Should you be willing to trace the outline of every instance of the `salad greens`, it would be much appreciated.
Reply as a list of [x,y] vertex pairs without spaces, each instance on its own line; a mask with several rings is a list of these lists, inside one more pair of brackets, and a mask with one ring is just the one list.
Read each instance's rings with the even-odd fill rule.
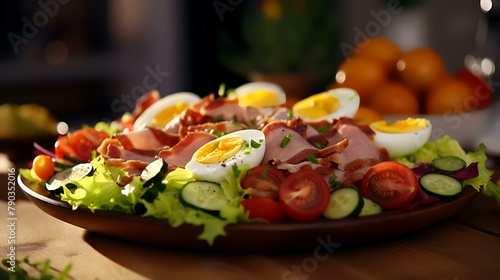
[[[178,227],[185,223],[197,226],[205,226],[199,239],[206,240],[211,246],[218,235],[225,235],[224,227],[229,224],[249,220],[240,203],[246,193],[239,184],[242,171],[250,168],[244,164],[238,167],[238,176],[232,170],[220,184],[229,203],[217,216],[184,205],[179,199],[179,192],[184,185],[195,180],[192,173],[186,169],[178,168],[168,173],[160,183],[164,185],[153,199],[146,199],[144,194],[149,190],[158,186],[154,185],[146,187],[140,177],[136,175],[123,187],[118,182],[129,175],[124,169],[107,165],[104,159],[99,156],[90,161],[95,170],[90,175],[66,185],[62,187],[62,191],[58,190],[60,199],[70,204],[74,210],[81,206],[85,206],[93,212],[97,210],[108,210],[166,220],[171,227]],[[29,170],[25,169],[19,172],[28,179],[32,179]]]
[[486,153],[486,148],[484,144],[480,144],[475,151],[466,152],[457,141],[448,136],[443,137],[433,141],[429,141],[421,148],[415,152],[409,155],[393,159],[395,161],[401,162],[409,167],[413,167],[416,163],[430,163],[435,159],[439,157],[451,156],[455,156],[464,160],[469,165],[477,162],[477,166],[479,175],[476,177],[464,180],[464,185],[469,185],[480,191],[483,187],[483,193],[488,196],[494,197],[500,204],[500,188],[495,183],[491,181],[491,176],[493,175],[493,171],[488,169],[486,165],[487,158]]
[[[232,167],[224,179],[219,183],[225,197],[228,201],[227,205],[216,213],[210,213],[190,206],[179,199],[181,190],[185,185],[196,180],[190,171],[182,168],[177,168],[168,172],[164,178],[151,184],[147,183],[138,175],[132,175],[122,168],[108,165],[102,156],[97,156],[90,162],[93,167],[93,171],[89,175],[68,184],[52,192],[71,205],[73,209],[83,206],[91,210],[108,210],[146,217],[151,217],[164,220],[172,227],[178,227],[184,224],[203,226],[203,232],[197,237],[212,245],[217,236],[225,235],[225,226],[235,223],[251,221],[240,202],[246,197],[252,189],[244,190],[240,184],[240,179],[250,167],[247,163]],[[434,159],[449,156],[457,157],[465,161],[468,167],[463,169],[464,174],[463,186],[470,185],[478,191],[482,190],[485,195],[495,197],[500,205],[500,188],[490,180],[493,172],[486,167],[486,147],[482,144],[474,151],[466,152],[457,141],[447,136],[440,139],[428,142],[417,151],[409,155],[391,159],[406,165],[410,168],[424,164],[430,164]],[[45,184],[34,176],[30,169],[20,169],[20,174],[32,183]],[[330,184],[334,184],[337,178],[330,178]]]

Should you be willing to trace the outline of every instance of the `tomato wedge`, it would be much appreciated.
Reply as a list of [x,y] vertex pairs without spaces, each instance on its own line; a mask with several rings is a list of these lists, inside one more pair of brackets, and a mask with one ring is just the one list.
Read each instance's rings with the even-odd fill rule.
[[274,167],[269,165],[261,165],[253,168],[246,172],[241,181],[241,187],[245,189],[252,188],[252,197],[263,197],[277,199],[279,187],[285,179],[285,175],[281,171]]
[[66,159],[66,156],[77,159],[83,162],[87,162],[91,160],[91,156],[93,151],[98,148],[98,147],[105,138],[109,137],[105,132],[99,131],[93,128],[85,127],[67,135],[59,138],[55,145],[55,154],[58,159]]
[[301,170],[287,177],[283,182],[279,190],[279,201],[288,216],[296,221],[303,222],[307,222],[315,220],[319,218],[327,207],[330,199],[330,187],[326,181],[317,171],[307,169],[309,170]]
[[262,198],[256,197],[258,198],[252,198],[246,199],[241,202],[245,210],[245,211],[249,213],[249,219],[263,219],[271,223],[276,223],[280,222],[284,220],[286,216],[280,204],[276,201],[272,199],[268,198]]
[[360,190],[361,194],[377,203],[384,209],[400,209],[406,206],[415,199],[419,191],[419,184],[416,176],[410,168],[401,163],[390,161],[379,163],[369,169],[362,179],[360,185]]

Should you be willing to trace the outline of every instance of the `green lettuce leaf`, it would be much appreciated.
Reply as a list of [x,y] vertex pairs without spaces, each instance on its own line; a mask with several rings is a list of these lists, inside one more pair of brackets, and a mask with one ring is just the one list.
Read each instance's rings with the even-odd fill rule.
[[479,175],[474,178],[468,179],[463,182],[465,186],[469,185],[480,191],[482,187],[484,195],[495,197],[500,204],[500,189],[496,184],[491,181],[491,176],[493,175],[493,171],[488,169],[486,165],[487,158],[486,153],[486,146],[481,143],[475,151],[466,151],[460,146],[459,142],[446,135],[439,139],[432,141],[428,141],[422,148],[411,154],[406,156],[393,159],[410,167],[419,162],[429,163],[436,158],[447,156],[455,156],[461,158],[468,164],[475,162],[478,162],[478,167]]
[[98,157],[91,162],[95,170],[93,176],[87,176],[79,180],[72,182],[76,189],[67,186],[63,186],[63,192],[60,199],[69,203],[75,211],[82,204],[93,212],[96,210],[109,210],[132,214],[135,203],[143,192],[142,188],[139,184],[138,179],[132,181],[130,185],[125,188],[119,186],[116,182],[119,177],[127,175],[125,171],[118,168],[105,165],[104,160]]

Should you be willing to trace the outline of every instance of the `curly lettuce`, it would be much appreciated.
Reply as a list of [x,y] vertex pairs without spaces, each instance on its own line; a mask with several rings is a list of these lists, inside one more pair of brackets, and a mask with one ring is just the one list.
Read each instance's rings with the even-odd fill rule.
[[500,205],[500,187],[495,184],[491,179],[494,172],[486,167],[487,156],[486,153],[486,147],[484,144],[480,144],[475,151],[465,151],[461,146],[458,141],[453,139],[449,136],[445,136],[441,138],[433,141],[428,141],[422,148],[411,154],[406,156],[392,159],[411,167],[418,163],[429,163],[436,158],[447,156],[455,156],[464,160],[468,164],[477,163],[478,171],[478,176],[473,178],[466,179],[463,184],[473,186],[478,192],[482,189],[484,194],[491,197],[494,197]]

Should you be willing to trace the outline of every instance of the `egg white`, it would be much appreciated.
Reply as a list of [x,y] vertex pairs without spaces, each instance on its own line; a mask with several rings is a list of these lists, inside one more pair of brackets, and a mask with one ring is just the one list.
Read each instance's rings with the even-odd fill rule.
[[144,111],[135,121],[133,126],[134,130],[138,130],[151,125],[154,117],[165,109],[174,105],[180,102],[184,102],[188,104],[193,104],[198,102],[202,99],[197,95],[190,92],[178,92],[166,96],[162,98],[153,104]]
[[209,145],[222,139],[237,136],[243,139],[250,145],[251,141],[252,140],[260,144],[260,146],[256,148],[251,148],[250,152],[245,152],[244,148],[240,150],[233,156],[223,161],[212,164],[204,164],[197,161],[194,155],[186,165],[185,168],[193,173],[193,176],[198,180],[208,181],[218,183],[225,178],[232,169],[234,165],[248,164],[250,168],[257,166],[261,163],[266,149],[265,135],[259,130],[249,129],[234,132],[213,140],[205,145]]
[[314,118],[309,117],[294,113],[297,116],[301,118],[306,121],[313,122],[325,120],[330,121],[344,117],[353,118],[358,110],[360,102],[360,98],[358,93],[354,90],[349,88],[335,88],[319,94],[327,94],[337,99],[340,105],[338,109],[331,113],[330,114]]
[[[239,98],[246,95],[258,90],[268,90],[274,92],[278,95],[278,104],[275,106],[278,106],[286,103],[286,95],[283,89],[278,85],[273,83],[267,82],[251,82],[242,85],[238,87],[234,90],[233,94],[230,95],[230,98]],[[264,107],[260,109],[265,109]]]
[[393,158],[408,155],[416,151],[422,147],[429,139],[431,135],[432,130],[432,126],[430,122],[428,122],[428,126],[424,127],[419,130],[411,132],[395,133],[389,133],[380,131],[376,129],[371,125],[370,126],[375,133],[374,138],[374,142],[379,146],[386,149],[390,157]]

